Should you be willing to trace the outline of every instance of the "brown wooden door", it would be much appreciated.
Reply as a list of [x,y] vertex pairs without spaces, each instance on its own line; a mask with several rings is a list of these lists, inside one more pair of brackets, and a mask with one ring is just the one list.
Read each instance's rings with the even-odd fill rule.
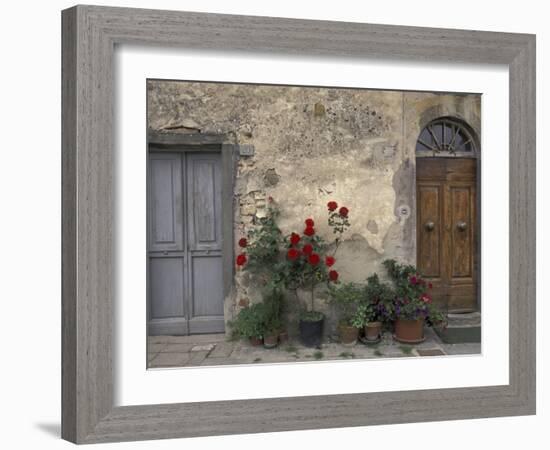
[[476,238],[477,230],[476,207],[476,160],[457,158],[417,158],[417,266],[424,275],[432,279],[434,302],[452,312],[467,312],[477,310],[477,261]]

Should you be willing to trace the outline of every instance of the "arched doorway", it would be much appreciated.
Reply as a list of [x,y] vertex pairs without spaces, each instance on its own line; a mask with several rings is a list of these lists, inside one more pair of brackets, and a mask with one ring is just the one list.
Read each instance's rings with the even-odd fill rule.
[[424,275],[432,279],[434,302],[451,313],[478,311],[478,257],[479,233],[478,166],[479,142],[473,131],[466,123],[451,117],[441,117],[430,122],[420,132],[416,143],[417,265]]

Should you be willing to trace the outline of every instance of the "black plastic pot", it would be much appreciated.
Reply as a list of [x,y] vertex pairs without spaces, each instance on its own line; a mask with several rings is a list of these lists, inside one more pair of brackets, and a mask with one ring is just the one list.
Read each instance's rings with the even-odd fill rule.
[[317,347],[321,346],[323,333],[324,315],[318,320],[313,321],[309,320],[300,320],[299,323],[300,339],[303,345],[310,347]]

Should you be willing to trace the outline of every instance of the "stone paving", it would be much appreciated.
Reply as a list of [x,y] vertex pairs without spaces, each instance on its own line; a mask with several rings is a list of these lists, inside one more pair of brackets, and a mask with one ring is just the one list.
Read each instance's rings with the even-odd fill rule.
[[225,334],[218,334],[183,336],[153,336],[148,338],[148,368],[207,366],[242,364],[280,363],[326,360],[413,357],[477,354],[481,353],[480,343],[456,344],[444,344],[431,329],[427,329],[425,342],[415,345],[407,345],[394,341],[390,333],[385,333],[379,344],[365,345],[360,342],[353,346],[346,346],[336,342],[326,342],[318,349],[305,347],[295,340],[281,344],[274,349],[266,349],[261,346],[253,346],[245,340],[235,341],[227,341]]

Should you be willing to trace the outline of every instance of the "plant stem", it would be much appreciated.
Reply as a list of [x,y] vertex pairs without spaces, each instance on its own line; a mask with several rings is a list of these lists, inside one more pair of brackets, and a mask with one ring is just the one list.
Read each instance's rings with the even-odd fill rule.
[[339,246],[341,242],[341,237],[342,233],[340,233],[340,236],[335,239],[335,248],[333,252],[332,256],[335,256]]
[[313,313],[314,309],[314,285],[315,287],[313,275],[312,273],[312,279],[311,296],[311,310]]

